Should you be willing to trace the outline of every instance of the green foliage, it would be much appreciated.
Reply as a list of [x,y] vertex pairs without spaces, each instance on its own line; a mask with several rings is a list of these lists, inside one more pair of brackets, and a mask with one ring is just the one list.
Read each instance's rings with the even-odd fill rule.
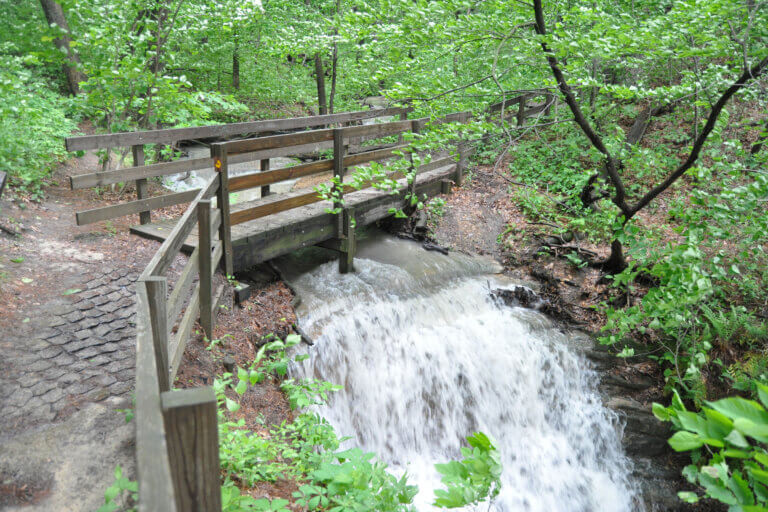
[[479,432],[466,438],[470,446],[461,448],[463,460],[450,462],[445,464],[437,464],[436,468],[442,476],[442,482],[448,487],[444,490],[436,490],[434,505],[443,508],[458,508],[477,504],[488,499],[492,501],[500,492],[502,467],[500,453],[493,440],[483,433]]
[[115,482],[105,491],[104,498],[104,504],[96,512],[113,512],[119,510],[125,510],[128,512],[135,512],[136,509],[132,508],[127,509],[123,506],[129,503],[136,503],[138,500],[138,483],[123,476],[121,466],[117,465],[114,472]]
[[0,44],[0,168],[8,172],[12,184],[31,194],[33,198],[42,198],[41,183],[59,161],[67,155],[61,139],[70,134],[75,127],[75,123],[65,115],[69,102],[47,87],[44,80],[40,75],[40,61],[32,56],[20,57],[12,55],[17,50],[11,43]]
[[[602,338],[602,343],[615,344],[628,336],[650,334],[664,350],[660,357],[669,388],[679,386],[697,400],[701,400],[705,391],[701,378],[701,369],[710,362],[708,353],[715,344],[738,343],[748,348],[761,346],[768,337],[768,326],[751,312],[768,297],[762,284],[766,276],[765,255],[763,248],[768,220],[762,207],[762,200],[768,192],[768,177],[761,173],[751,175],[745,180],[741,172],[731,171],[724,181],[727,186],[717,189],[701,188],[693,193],[694,209],[682,202],[669,213],[679,223],[680,241],[660,243],[654,234],[641,231],[634,225],[627,226],[619,238],[631,246],[635,255],[643,258],[612,279],[616,286],[627,290],[642,271],[655,278],[658,284],[649,290],[640,303],[624,309],[606,308],[608,335]],[[703,179],[711,172],[702,168],[699,172]]]
[[[260,482],[276,482],[280,480],[293,480],[300,483],[299,488],[293,495],[296,504],[310,511],[329,510],[351,512],[362,510],[373,510],[385,512],[404,512],[413,510],[411,505],[418,489],[408,483],[406,474],[398,478],[389,472],[386,464],[376,458],[375,454],[364,452],[358,448],[339,449],[348,438],[339,438],[331,425],[317,413],[303,410],[290,422],[270,426],[266,432],[253,432],[246,428],[245,420],[227,421],[224,410],[237,411],[237,403],[225,395],[229,389],[242,396],[250,387],[271,378],[279,381],[293,408],[325,405],[329,392],[339,390],[340,386],[312,379],[297,381],[285,378],[291,358],[286,351],[300,342],[299,336],[290,335],[285,341],[274,338],[259,349],[255,363],[248,368],[239,368],[234,376],[227,373],[213,384],[220,404],[219,415],[220,463],[226,478],[222,493],[225,510],[232,512],[243,510],[280,511],[288,505],[281,500],[257,500],[241,494],[233,480],[249,488]],[[495,497],[499,492],[501,467],[499,453],[492,440],[481,432],[467,438],[470,447],[462,449],[463,461],[437,466],[448,488],[442,500],[453,500],[458,492],[471,504]],[[296,355],[292,361],[303,361],[307,356]],[[459,473],[453,473],[454,464],[460,469]]]
[[[687,410],[675,392],[670,408],[655,403],[652,410],[658,419],[671,422],[677,431],[669,440],[670,447],[679,452],[691,451],[693,464],[685,467],[683,474],[690,483],[699,487],[704,496],[711,498],[729,506],[729,512],[747,512],[768,510],[768,418],[768,387],[757,382],[756,386],[759,402],[738,397],[725,398],[714,402],[707,402],[698,414]],[[696,492],[680,492],[680,498],[688,502],[697,502],[701,496]]]

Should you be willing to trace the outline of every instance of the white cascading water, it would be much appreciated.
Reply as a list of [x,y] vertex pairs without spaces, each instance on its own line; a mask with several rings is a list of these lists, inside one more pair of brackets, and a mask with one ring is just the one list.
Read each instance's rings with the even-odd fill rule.
[[360,245],[355,274],[338,275],[335,261],[309,267],[292,257],[280,263],[303,300],[298,310],[302,327],[314,337],[315,346],[306,349],[311,358],[292,370],[295,375],[322,379],[345,386],[319,412],[333,424],[340,436],[351,436],[359,447],[374,452],[397,472],[408,471],[410,483],[420,486],[415,505],[418,511],[430,511],[435,489],[442,487],[433,464],[459,458],[465,436],[481,430],[497,439],[504,467],[501,493],[490,510],[554,512],[629,511],[639,508],[635,488],[629,476],[631,468],[620,447],[621,427],[616,415],[604,408],[597,392],[597,376],[577,350],[584,337],[562,333],[539,313],[497,304],[490,296],[488,289],[512,284],[492,274],[498,269],[493,262],[454,254],[449,256],[425,251],[417,245],[377,234]]

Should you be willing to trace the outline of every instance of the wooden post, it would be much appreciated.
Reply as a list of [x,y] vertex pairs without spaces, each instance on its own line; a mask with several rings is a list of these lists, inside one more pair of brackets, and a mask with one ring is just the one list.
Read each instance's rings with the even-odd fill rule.
[[[400,113],[399,118],[400,121],[404,121],[408,119],[408,112],[404,112]],[[401,132],[398,136],[398,143],[399,145],[403,144],[403,135]]]
[[215,393],[211,387],[198,387],[162,393],[161,397],[170,465],[174,484],[174,491],[178,510],[188,512],[221,512],[221,497],[218,436],[217,409]]
[[457,146],[458,146],[459,160],[457,163],[454,181],[457,187],[460,187],[463,183],[463,177],[464,171],[467,165],[467,161],[468,157],[467,152],[466,143],[460,141]]
[[452,182],[449,180],[445,179],[441,181],[441,194],[450,194],[451,192],[452,186]]
[[[410,195],[414,195],[416,188],[416,180],[418,169],[413,162],[413,151],[411,151],[408,156],[410,161],[410,169],[413,173],[413,181],[409,185],[408,190]],[[411,126],[411,132],[415,134],[420,134],[426,124],[426,120],[421,119],[412,121]],[[408,211],[414,211],[410,207]]]
[[[344,128],[335,128],[333,131],[333,156],[334,176],[340,180],[340,184],[333,187],[334,192],[336,193],[333,201],[335,210],[343,206],[343,181],[346,170],[343,163],[346,152],[346,148],[344,144]],[[340,228],[338,232],[342,232]],[[341,218],[340,213],[338,218]]]
[[158,380],[159,371],[153,345],[153,337],[150,318],[151,316],[146,287],[137,282],[136,291],[136,376],[135,380],[136,448],[137,478],[140,496],[139,510],[143,512],[156,511],[181,512],[176,506],[172,474],[169,462],[168,453]]
[[[144,149],[143,145],[132,145],[133,165],[134,167],[145,166],[145,161]],[[144,199],[148,197],[148,185],[146,177],[141,179],[137,179],[135,183],[137,194],[137,199]],[[151,215],[150,211],[144,211],[139,213],[140,219],[140,224],[144,225],[151,222]]]
[[527,103],[528,95],[524,93],[520,98],[517,116],[517,126],[520,127],[524,125],[525,117],[525,112]]
[[169,342],[166,305],[167,289],[167,277],[150,276],[143,279],[147,295],[150,314],[152,337],[157,367],[159,388],[161,392],[168,391],[170,387],[168,348]]
[[354,272],[354,266],[353,262],[356,251],[356,238],[354,224],[354,208],[344,208],[342,215],[342,226],[339,265],[339,273],[344,274]]
[[209,340],[213,339],[214,316],[212,310],[212,251],[211,228],[211,200],[201,200],[198,204],[198,233],[199,283],[200,321],[205,333]]
[[222,244],[224,269],[227,276],[233,275],[233,259],[231,237],[228,168],[226,146],[222,143],[216,143],[211,145],[211,155],[214,161],[214,167],[219,176],[220,181],[217,193],[217,206],[221,213],[221,224],[219,230],[219,238]]
[[[261,172],[269,171],[270,167],[270,159],[262,159],[260,162],[260,168]],[[260,191],[261,197],[265,197],[271,194],[269,184],[261,187]]]
[[553,104],[555,101],[555,95],[553,94],[548,93],[545,95],[545,99],[546,105],[544,113],[544,117],[549,117],[550,115]]

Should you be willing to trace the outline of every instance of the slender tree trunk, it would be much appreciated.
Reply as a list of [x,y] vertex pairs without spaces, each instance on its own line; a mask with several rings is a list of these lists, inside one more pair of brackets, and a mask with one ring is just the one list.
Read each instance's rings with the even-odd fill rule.
[[79,83],[86,80],[85,75],[79,70],[80,62],[78,55],[71,47],[71,38],[69,34],[69,27],[61,5],[54,0],[40,0],[47,21],[49,25],[55,25],[63,31],[62,35],[54,40],[54,45],[66,55],[66,61],[63,66],[63,70],[69,91],[73,95],[79,94]]
[[315,66],[317,90],[319,110],[319,115],[324,115],[328,113],[325,84],[325,72],[321,54],[318,52],[315,56]]
[[335,42],[334,44],[332,62],[332,68],[331,85],[329,103],[329,113],[334,113],[334,104],[336,89],[337,78],[338,62],[338,50],[337,45]]
[[236,40],[235,47],[233,52],[232,61],[232,84],[234,89],[239,91],[240,87],[240,71],[239,50],[239,46]]

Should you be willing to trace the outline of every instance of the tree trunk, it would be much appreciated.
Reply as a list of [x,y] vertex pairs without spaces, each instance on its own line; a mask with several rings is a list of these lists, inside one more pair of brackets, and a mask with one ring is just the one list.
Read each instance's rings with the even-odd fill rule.
[[331,85],[329,103],[329,113],[334,113],[334,102],[336,90],[337,77],[338,61],[338,50],[337,45],[335,42],[334,44],[332,62],[332,68]]
[[233,52],[232,61],[232,85],[235,90],[240,90],[240,70],[239,53],[239,49],[237,45],[236,45]]
[[315,66],[317,90],[319,110],[319,115],[325,115],[328,113],[325,85],[325,76],[324,67],[321,54],[318,52],[315,56]]
[[603,270],[610,274],[618,274],[628,267],[624,255],[622,243],[618,240],[613,240],[611,244],[611,253],[607,260],[602,264]]
[[49,25],[55,25],[64,32],[58,37],[54,41],[55,46],[66,55],[66,61],[63,66],[63,71],[66,79],[69,92],[74,96],[79,93],[79,83],[86,80],[85,75],[79,70],[80,62],[78,55],[71,47],[71,38],[69,34],[69,27],[61,5],[54,0],[40,0],[47,21]]

